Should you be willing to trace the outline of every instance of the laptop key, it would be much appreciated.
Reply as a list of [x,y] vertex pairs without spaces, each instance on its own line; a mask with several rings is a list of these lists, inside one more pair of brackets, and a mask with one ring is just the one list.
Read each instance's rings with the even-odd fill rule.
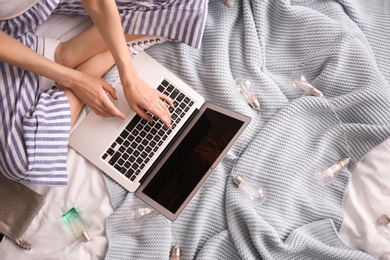
[[144,128],[145,133],[146,132],[149,132],[151,128],[150,126],[146,125]]
[[144,146],[143,145],[139,145],[137,148],[138,151],[142,152],[144,148]]
[[174,86],[170,84],[171,85],[167,86],[167,90],[166,88],[167,92],[171,93],[174,89]]
[[[187,107],[184,103],[180,103],[179,106],[181,109],[185,109]],[[188,110],[187,109],[187,111],[188,111]]]
[[136,163],[141,164],[143,163],[143,159],[141,158],[137,158]]
[[141,119],[141,118],[137,113],[135,116],[126,127],[126,128],[129,132],[132,131],[137,124]]
[[126,153],[125,152],[122,156],[123,159],[126,160],[130,157],[130,155]]
[[125,161],[121,158],[119,158],[119,160],[117,162],[118,165],[122,166],[123,165]]
[[163,85],[159,85],[157,88],[158,91],[162,93],[165,89]]
[[133,175],[135,171],[134,170],[130,168],[131,169],[128,169],[125,175],[128,179],[129,178]]
[[168,81],[164,79],[161,83],[161,86],[162,84],[165,88],[166,87],[170,84],[169,83]]
[[120,152],[116,152],[109,161],[109,164],[114,165],[119,158],[120,158],[121,154]]
[[131,165],[128,161],[126,163],[125,161],[124,168],[129,169]]
[[112,156],[115,152],[113,149],[109,148],[107,151],[108,154]]
[[130,133],[127,131],[125,130],[124,129],[120,135],[123,139],[126,139],[127,137]]
[[113,167],[123,174],[125,174],[126,170],[126,169],[117,164]]
[[176,100],[180,102],[184,99],[185,95],[182,93],[181,93],[177,96]]
[[131,135],[129,136],[128,136],[127,140],[131,142],[136,138],[132,135]]
[[174,89],[170,95],[169,96],[173,101],[179,93],[179,90],[178,89]]

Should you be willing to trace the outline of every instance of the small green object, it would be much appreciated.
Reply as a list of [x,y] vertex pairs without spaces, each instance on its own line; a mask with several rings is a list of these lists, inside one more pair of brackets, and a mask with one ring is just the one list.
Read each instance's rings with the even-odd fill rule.
[[81,216],[80,212],[76,209],[78,208],[73,207],[65,213],[62,216],[63,221],[65,222],[68,227],[76,237],[82,236],[86,242],[90,240],[89,234],[87,233],[88,229],[88,227],[85,223]]

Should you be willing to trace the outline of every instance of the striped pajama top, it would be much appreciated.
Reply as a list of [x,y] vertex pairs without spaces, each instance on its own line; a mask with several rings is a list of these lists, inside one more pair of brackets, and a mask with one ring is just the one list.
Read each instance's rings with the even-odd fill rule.
[[[0,84],[0,118],[2,126],[0,130],[0,172],[14,180],[37,184],[52,185],[67,185],[67,153],[70,130],[70,108],[66,95],[60,90],[54,89],[42,90],[40,86],[40,77],[34,74],[16,67],[0,62],[1,79]],[[200,47],[207,11],[207,0],[117,0],[117,4],[125,33],[161,36],[196,48]],[[34,29],[47,19],[52,13],[78,15],[88,15],[79,1],[69,0],[40,0],[25,13],[7,20],[0,20],[0,28],[7,33],[39,53],[43,55],[44,47],[42,39],[34,34]]]

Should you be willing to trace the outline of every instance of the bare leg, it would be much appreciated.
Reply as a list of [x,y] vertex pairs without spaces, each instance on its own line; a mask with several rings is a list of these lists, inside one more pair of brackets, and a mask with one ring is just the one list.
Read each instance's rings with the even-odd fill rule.
[[[99,77],[102,77],[114,64],[114,60],[110,52],[108,50],[101,52],[76,67],[76,70],[92,75]],[[59,88],[63,90],[67,96],[70,104],[71,114],[71,124],[73,125],[77,119],[82,109],[84,104],[82,102],[70,89],[59,86]]]
[[[102,37],[95,26],[93,24],[92,26],[66,42],[60,43],[55,52],[55,58],[56,62],[60,63],[66,66],[71,68],[75,68],[84,62],[97,54],[102,52],[108,49]],[[142,37],[142,35],[129,35],[125,34],[126,41],[128,41]]]

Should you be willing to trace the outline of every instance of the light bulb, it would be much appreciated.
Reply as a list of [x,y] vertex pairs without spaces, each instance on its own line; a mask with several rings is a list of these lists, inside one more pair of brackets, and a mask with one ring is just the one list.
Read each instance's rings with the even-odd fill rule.
[[250,185],[240,176],[236,175],[235,177],[234,175],[234,181],[238,186],[241,189],[246,192],[251,200],[255,200],[260,201],[264,200],[265,194],[263,189],[259,188],[255,188]]
[[311,84],[307,82],[306,78],[302,75],[297,79],[294,79],[293,81],[293,85],[294,87],[298,87],[305,91],[307,94],[315,96],[322,97],[323,95],[323,93],[319,90],[311,85]]
[[241,93],[245,100],[253,109],[257,109],[260,107],[260,103],[256,97],[253,93],[251,89],[251,85],[252,85],[250,81],[246,79],[241,78],[237,78],[235,81],[236,86],[237,90]]
[[170,257],[171,260],[180,260],[181,252],[180,248],[178,244],[179,243],[176,243],[172,250]]
[[130,217],[133,219],[137,219],[150,215],[154,215],[158,213],[154,208],[149,207],[145,207],[137,205],[138,206],[133,207],[131,211],[130,212]]
[[376,228],[379,234],[388,240],[390,240],[390,217],[386,214],[384,214],[377,219],[375,223]]
[[333,179],[337,177],[341,170],[347,166],[350,160],[350,158],[343,158],[325,170],[321,172],[319,172],[315,174],[317,179],[320,181],[324,181],[329,179]]

